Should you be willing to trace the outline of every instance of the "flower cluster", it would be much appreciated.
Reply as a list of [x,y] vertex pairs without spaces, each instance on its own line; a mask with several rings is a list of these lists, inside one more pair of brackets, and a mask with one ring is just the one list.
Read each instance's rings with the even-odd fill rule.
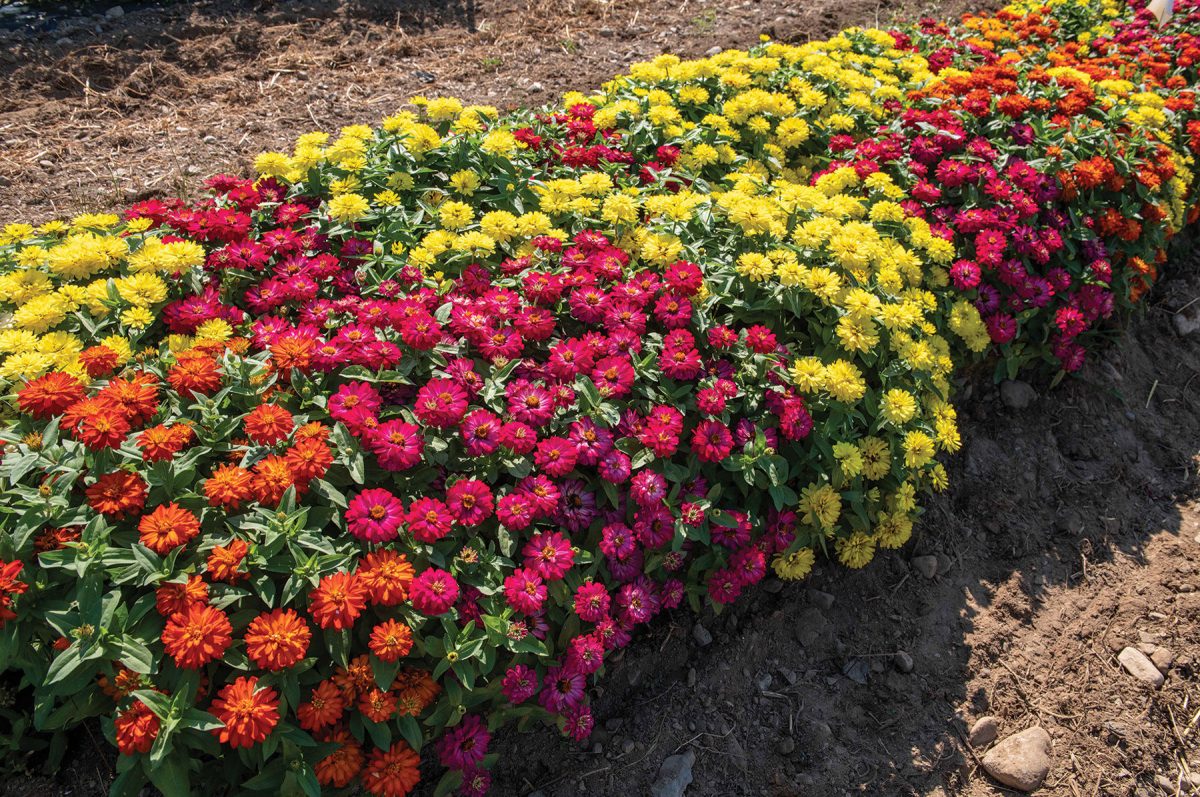
[[940,457],[961,447],[951,392],[958,369],[992,356],[1004,374],[1038,362],[1073,371],[1096,336],[1130,310],[1156,277],[1169,238],[1194,215],[1191,163],[1200,135],[1193,99],[1200,11],[1188,0],[1164,33],[1107,0],[1022,4],[951,27],[929,22],[895,32],[853,30],[799,47],[773,43],[690,62],[663,55],[589,95],[569,94],[558,107],[507,114],[447,98],[419,98],[380,125],[301,135],[291,151],[259,155],[254,179],[218,174],[200,202],[147,200],[116,216],[90,215],[38,227],[10,224],[0,237],[0,385],[5,385],[0,536],[0,670],[20,669],[36,727],[53,732],[98,716],[120,754],[116,790],[135,790],[145,779],[176,795],[213,755],[230,764],[202,772],[236,790],[409,794],[425,757],[447,768],[438,793],[485,794],[491,734],[505,721],[541,717],[580,741],[592,731],[589,688],[641,625],[684,604],[721,608],[768,576],[802,579],[821,553],[853,568],[909,540],[922,493],[948,484]]

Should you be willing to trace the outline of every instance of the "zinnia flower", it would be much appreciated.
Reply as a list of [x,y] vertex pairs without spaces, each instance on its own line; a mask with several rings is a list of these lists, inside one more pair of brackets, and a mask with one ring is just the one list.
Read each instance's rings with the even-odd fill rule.
[[480,716],[472,714],[467,716],[456,726],[448,730],[438,741],[437,750],[440,762],[443,766],[452,769],[467,769],[477,765],[484,759],[491,736]]
[[380,543],[394,539],[397,535],[404,517],[404,507],[400,500],[387,490],[382,488],[371,488],[362,491],[350,501],[345,515],[348,531],[357,538],[365,542]]
[[257,689],[258,678],[242,676],[221,689],[211,707],[211,713],[224,724],[224,728],[216,729],[212,732],[220,741],[234,748],[243,747],[249,748],[264,741],[279,721],[278,694],[271,688]]
[[428,616],[435,616],[443,614],[453,606],[459,595],[459,585],[450,573],[434,568],[429,568],[418,575],[412,582],[410,589],[411,601],[414,609]]
[[312,733],[335,724],[340,720],[345,708],[345,700],[341,691],[332,681],[325,680],[316,686],[311,693],[309,701],[298,706],[296,712],[301,727]]
[[350,627],[366,607],[368,592],[367,588],[353,573],[339,572],[328,575],[321,579],[316,590],[310,593],[310,602],[309,611],[317,625],[323,629],[332,628],[338,631]]
[[62,413],[71,405],[83,399],[86,395],[84,386],[76,377],[56,370],[28,382],[17,394],[18,406],[21,411],[38,419],[46,420]]
[[124,470],[117,470],[101,476],[85,490],[89,506],[109,518],[115,520],[140,513],[144,507],[148,493],[146,482],[136,473]]
[[162,634],[164,649],[174,659],[177,666],[183,669],[198,669],[210,662],[221,658],[232,642],[232,627],[226,615],[219,608],[199,603],[192,603],[168,620]]
[[370,649],[379,659],[385,662],[394,662],[407,655],[411,651],[413,644],[411,629],[406,625],[393,619],[389,619],[377,625],[372,631],[369,642]]
[[419,770],[420,762],[419,756],[402,740],[392,744],[388,750],[375,749],[371,754],[365,770],[362,775],[362,783],[366,790],[377,797],[404,797],[414,789],[420,778]]
[[143,516],[138,525],[140,540],[145,546],[161,556],[165,556],[175,548],[186,544],[200,533],[200,520],[191,512],[172,502],[158,507],[150,513]]
[[243,422],[247,437],[252,441],[260,445],[271,445],[281,440],[286,439],[295,427],[295,422],[290,412],[283,408],[272,404],[262,404],[253,409],[245,418]]
[[291,667],[305,657],[311,637],[310,630],[298,613],[291,609],[276,609],[271,612],[258,615],[248,626],[245,637],[247,655],[261,669],[276,671]]
[[314,769],[319,784],[341,789],[346,787],[362,770],[365,758],[360,744],[346,729],[338,729],[319,740],[328,743],[335,743],[339,745],[336,750],[315,764]]
[[371,604],[379,606],[395,606],[407,599],[415,571],[405,555],[388,549],[368,553],[358,568],[357,579],[368,589]]
[[129,708],[119,714],[114,722],[114,727],[118,749],[122,755],[133,755],[139,753],[149,753],[160,730],[160,719],[141,701],[135,700]]

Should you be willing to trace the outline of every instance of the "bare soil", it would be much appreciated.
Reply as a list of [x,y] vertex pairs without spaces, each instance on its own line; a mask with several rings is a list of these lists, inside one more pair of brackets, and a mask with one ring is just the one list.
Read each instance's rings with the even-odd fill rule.
[[[661,620],[611,667],[597,695],[597,733],[583,748],[548,730],[502,736],[494,794],[646,795],[664,758],[691,747],[697,756],[689,795],[1010,795],[987,777],[965,740],[976,718],[996,716],[1001,737],[1038,723],[1054,738],[1053,768],[1039,795],[1200,795],[1200,728],[1200,399],[1200,334],[1176,335],[1174,316],[1200,295],[1200,277],[1178,277],[1156,288],[1146,313],[1082,372],[1020,411],[1006,407],[987,381],[972,378],[962,392],[964,452],[950,462],[954,487],[928,505],[914,543],[856,572],[826,565],[800,586],[770,585],[719,617],[698,618],[716,640],[702,648],[686,611]],[[763,32],[789,41],[824,37],[847,25],[885,25],[895,17],[950,16],[967,9],[962,0],[925,8],[920,0],[716,2],[712,0],[484,0],[215,2],[127,5],[119,18],[104,18],[105,5],[25,16],[0,13],[0,221],[37,221],[85,210],[114,209],[145,196],[194,193],[203,175],[244,168],[259,150],[286,147],[300,131],[378,120],[415,94],[450,94],[503,107],[547,102],[567,89],[590,89],[635,61],[666,51],[695,56],[716,47],[747,46]],[[10,777],[0,788],[4,795],[103,794],[111,758],[85,728],[57,777]],[[1178,654],[1161,691],[1143,686],[1118,667],[1115,654],[1132,644],[1165,647]],[[929,580],[911,565],[915,556],[936,556],[939,572]],[[1200,262],[1182,245],[1175,260],[1196,270]],[[901,651],[911,656],[912,672],[896,665]]]

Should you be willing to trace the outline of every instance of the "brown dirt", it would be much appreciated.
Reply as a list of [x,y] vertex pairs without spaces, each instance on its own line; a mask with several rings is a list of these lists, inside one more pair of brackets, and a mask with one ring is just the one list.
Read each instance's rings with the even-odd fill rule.
[[[1059,796],[1190,794],[1180,773],[1200,771],[1200,504],[1195,502],[1200,445],[1200,335],[1174,335],[1171,315],[1200,294],[1200,278],[1170,280],[1156,291],[1148,313],[1079,375],[1021,412],[1005,408],[994,387],[975,380],[963,392],[965,451],[951,462],[954,488],[928,506],[915,543],[857,572],[826,566],[800,587],[769,586],[719,618],[700,618],[717,641],[700,651],[686,611],[662,620],[612,667],[597,695],[598,731],[586,749],[571,745],[547,730],[502,737],[494,794],[646,794],[664,758],[691,746],[698,754],[688,795],[992,795],[1006,793],[987,778],[963,740],[974,719],[998,716],[1003,735],[1040,723],[1054,739],[1054,765],[1040,794]],[[696,56],[715,46],[746,46],[764,31],[789,40],[822,37],[850,24],[881,24],[927,11],[920,0],[814,0],[800,10],[785,0],[722,3],[711,0],[528,0],[323,3],[316,0],[250,4],[218,2],[128,7],[119,19],[49,14],[17,27],[0,15],[0,223],[118,207],[145,196],[194,191],[202,175],[244,167],[256,151],[287,146],[300,131],[377,120],[415,93],[452,94],[501,106],[546,102],[570,88],[589,89],[636,60],[666,51]],[[104,792],[103,758],[82,733],[60,779],[7,780],[5,795],[97,794]],[[1160,692],[1140,686],[1115,664],[1120,648],[1137,642],[1171,648],[1179,656]],[[940,573],[928,581],[909,565],[917,555],[936,555]],[[913,657],[913,672],[899,673],[892,658],[901,649]],[[931,9],[943,17],[963,11],[963,0]]]

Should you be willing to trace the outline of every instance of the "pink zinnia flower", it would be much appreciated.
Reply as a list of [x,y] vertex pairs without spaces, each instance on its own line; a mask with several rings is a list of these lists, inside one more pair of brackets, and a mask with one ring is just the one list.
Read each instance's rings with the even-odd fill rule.
[[538,614],[541,610],[547,596],[547,589],[541,577],[532,568],[518,568],[504,580],[504,588],[506,600],[516,611],[530,615]]
[[532,537],[522,550],[525,566],[533,570],[543,579],[550,581],[562,579],[574,564],[574,552],[568,539],[561,532],[539,532]]
[[557,666],[549,669],[543,680],[543,687],[539,701],[544,708],[553,713],[561,714],[571,707],[579,705],[584,701],[585,675],[565,666]]
[[421,461],[424,444],[420,429],[415,425],[397,419],[382,423],[368,434],[366,438],[367,448],[376,456],[380,466],[388,471],[402,471],[413,467]]
[[467,393],[458,382],[448,379],[437,378],[430,380],[419,389],[414,406],[414,413],[422,422],[430,426],[441,428],[452,426],[458,423],[466,413],[468,402]]
[[740,595],[742,587],[738,574],[730,569],[720,569],[712,573],[709,581],[708,589],[711,600],[716,604],[729,604]]
[[596,623],[608,617],[611,598],[603,584],[591,581],[587,581],[576,590],[574,601],[574,610],[582,621]]
[[485,483],[475,479],[460,479],[451,486],[447,492],[447,504],[449,512],[456,522],[467,527],[474,527],[486,521],[494,512],[494,503],[492,491]]
[[733,438],[727,426],[714,420],[705,420],[698,424],[692,435],[691,447],[698,460],[702,462],[720,462],[728,456],[733,449]]
[[453,769],[467,769],[475,766],[481,762],[486,754],[491,736],[479,715],[468,715],[456,726],[447,730],[438,742],[437,749],[440,762],[445,767]]
[[388,541],[396,537],[404,517],[404,508],[400,500],[384,488],[371,488],[362,491],[350,501],[345,516],[348,529],[355,537],[366,542],[377,543]]
[[511,421],[502,426],[499,433],[500,445],[519,455],[524,455],[533,451],[537,444],[537,434],[527,425],[518,421]]
[[526,666],[518,664],[512,667],[506,672],[502,682],[502,691],[511,704],[517,705],[527,700],[537,693],[539,687],[535,671]]
[[413,607],[419,612],[428,616],[435,616],[443,614],[453,606],[459,595],[459,585],[450,573],[436,568],[431,568],[424,571],[414,578],[410,585],[410,597]]
[[406,519],[412,536],[417,542],[431,544],[436,542],[451,533],[452,517],[448,508],[444,503],[436,499],[423,497],[415,500],[410,506]]
[[563,729],[564,733],[577,742],[585,741],[590,735],[594,727],[594,719],[590,707],[586,703],[581,705],[569,707],[564,715],[566,721]]
[[382,400],[379,394],[370,384],[356,381],[342,385],[330,398],[327,405],[327,410],[330,416],[335,420],[344,422],[352,418],[358,418],[364,413],[373,415],[378,412],[382,404]]
[[565,438],[559,437],[548,437],[537,444],[534,460],[536,466],[545,473],[552,477],[561,477],[566,475],[574,469],[577,459],[577,451],[575,445]]

